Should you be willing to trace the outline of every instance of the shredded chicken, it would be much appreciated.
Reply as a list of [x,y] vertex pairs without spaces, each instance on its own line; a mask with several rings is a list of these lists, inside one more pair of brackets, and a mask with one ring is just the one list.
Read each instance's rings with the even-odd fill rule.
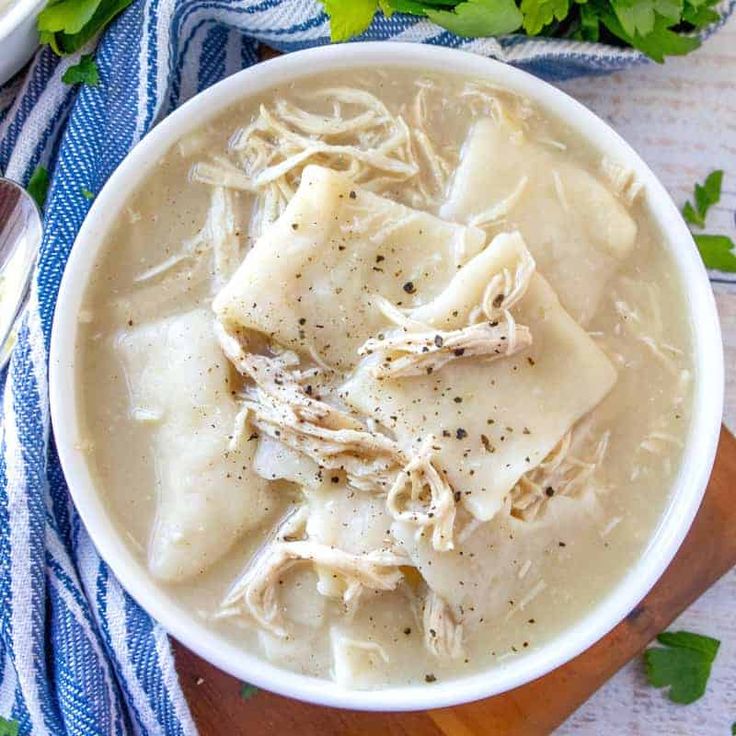
[[436,468],[432,460],[433,437],[429,437],[416,455],[408,457],[393,440],[378,432],[352,426],[357,421],[348,414],[307,396],[300,385],[289,379],[286,373],[267,368],[269,359],[262,356],[248,356],[247,361],[261,365],[260,370],[248,373],[257,383],[257,388],[246,390],[243,406],[248,412],[252,426],[311,458],[323,468],[344,472],[350,485],[362,491],[385,492],[388,488],[387,507],[394,518],[411,522],[423,528],[432,528],[432,545],[439,550],[453,549],[453,532],[456,504],[454,492],[444,474]]
[[395,519],[409,522],[422,528],[432,528],[432,546],[439,551],[453,550],[453,530],[456,512],[456,503],[453,490],[443,473],[436,468],[432,461],[432,452],[441,449],[432,445],[437,440],[430,435],[419,450],[397,476],[395,481],[388,493],[386,503],[389,511]]
[[293,368],[293,353],[286,353],[287,360],[246,353],[237,339],[217,323],[216,330],[225,353],[241,373],[251,379],[255,385],[245,390],[241,409],[236,418],[230,446],[237,446],[244,436],[246,423],[291,448],[308,456],[323,468],[344,472],[350,485],[361,491],[387,492],[387,507],[394,518],[411,522],[423,528],[432,528],[432,544],[437,550],[453,549],[453,530],[456,507],[455,494],[444,474],[436,468],[432,460],[434,437],[428,437],[416,455],[408,456],[395,441],[380,432],[365,426],[350,414],[308,395]]
[[633,204],[639,196],[644,186],[636,179],[635,172],[631,169],[620,164],[607,156],[604,156],[601,162],[601,170],[611,186],[618,196],[629,206]]
[[641,449],[654,454],[665,455],[670,446],[681,447],[682,443],[681,439],[669,433],[654,431],[651,431],[640,445]]
[[407,558],[385,550],[374,550],[365,554],[352,554],[331,547],[306,540],[285,542],[272,542],[253,558],[245,571],[222,601],[218,616],[225,617],[248,615],[253,618],[258,624],[278,637],[285,637],[288,633],[279,604],[278,591],[280,582],[290,569],[301,562],[309,562],[329,571],[344,582],[344,598],[346,602],[362,587],[379,591],[390,591],[397,587],[403,576],[400,566],[408,564]]
[[623,516],[616,516],[612,518],[600,532],[600,536],[603,538],[607,537],[623,520]]
[[529,180],[527,176],[522,176],[514,189],[502,200],[493,204],[490,208],[473,216],[470,220],[468,224],[473,226],[484,227],[493,224],[506,217],[521,198],[527,186]]
[[534,114],[529,99],[493,84],[481,81],[473,81],[464,83],[460,94],[472,112],[474,118],[489,117],[498,122],[509,117],[522,126],[528,118]]
[[[435,205],[445,192],[448,180],[454,168],[448,160],[438,149],[427,133],[427,93],[435,84],[432,80],[424,79],[418,85],[419,89],[407,111],[407,116],[411,123],[410,133],[412,151],[416,159],[424,162],[429,175],[426,180],[421,174],[413,178],[410,184],[414,184],[415,191],[408,192],[409,187],[404,187],[412,206],[427,209]],[[453,159],[457,159],[457,151],[453,150]]]
[[138,284],[154,280],[168,273],[182,262],[197,260],[207,253],[212,253],[214,278],[213,283],[214,288],[220,288],[235,271],[240,261],[240,243],[230,191],[222,187],[215,187],[212,191],[210,205],[205,222],[201,230],[191,239],[185,242],[182,252],[173,255],[156,265],[139,274],[133,280]]
[[388,663],[390,659],[384,648],[376,642],[355,639],[346,637],[342,637],[340,642],[341,646],[351,649],[356,649],[371,654],[378,655],[384,662]]
[[[359,355],[368,355],[378,351],[384,356],[380,364],[374,367],[373,374],[378,378],[396,378],[431,373],[440,369],[449,362],[459,357],[483,357],[491,360],[512,355],[531,345],[531,334],[526,326],[518,326],[510,318],[501,322],[495,321],[478,323],[459,330],[447,331],[427,330],[420,332],[398,334],[383,340],[371,338],[359,350]],[[392,357],[397,354],[401,357]]]
[[666,413],[653,422],[650,426],[649,431],[640,444],[638,450],[652,454],[665,456],[671,453],[672,448],[681,448],[683,443],[681,438],[667,431],[671,424],[671,416],[669,412]]
[[300,376],[293,370],[288,370],[282,358],[272,358],[245,352],[238,339],[228,333],[218,321],[215,328],[224,352],[242,374],[252,379],[255,385],[246,389],[243,395],[242,409],[237,418],[233,437],[241,436],[246,422],[258,430],[313,459],[321,468],[344,471],[351,485],[359,490],[384,491],[390,486],[401,463],[401,451],[393,440],[378,432],[367,430],[362,423],[348,413],[310,396],[298,380]]
[[424,643],[429,652],[439,658],[458,658],[464,655],[463,642],[463,625],[456,620],[455,615],[447,602],[431,589],[424,599],[423,608],[423,621]]
[[403,312],[380,296],[374,297],[374,302],[384,315],[399,328],[390,334],[368,339],[358,350],[359,355],[378,354],[381,360],[372,367],[373,376],[380,379],[395,378],[432,373],[457,358],[482,356],[488,361],[510,356],[529,347],[532,342],[532,334],[526,326],[518,325],[510,311],[525,294],[535,269],[534,261],[527,252],[514,269],[507,268],[493,275],[484,291],[481,303],[470,315],[470,324],[460,329],[448,331],[437,330],[411,317],[411,312]]
[[601,436],[590,458],[586,460],[581,459],[572,454],[572,432],[568,432],[560,441],[544,460],[535,469],[521,477],[519,481],[510,493],[511,514],[522,521],[532,521],[537,518],[550,498],[558,495],[575,496],[585,489],[604,458],[608,445],[610,433],[606,432]]
[[[378,98],[366,91],[350,87],[335,87],[311,93],[303,108],[283,99],[276,99],[272,106],[262,105],[256,118],[235,137],[230,153],[237,161],[220,156],[195,164],[191,178],[202,183],[252,192],[257,195],[251,233],[256,236],[279,216],[293,195],[305,166],[313,162],[342,171],[357,183],[378,192],[394,188],[400,183],[410,189],[409,181],[420,180],[421,171],[416,152],[425,157],[434,178],[448,175],[447,168],[420,127],[412,132],[402,116],[392,114]],[[304,108],[315,100],[331,109],[330,114],[312,112]]]
[[336,682],[347,687],[361,687],[381,680],[381,666],[390,662],[390,658],[385,648],[376,641],[354,638],[348,634],[349,629],[332,625],[330,629],[330,638],[332,653],[332,675]]
[[152,408],[136,406],[131,409],[130,414],[134,421],[145,423],[156,423],[160,422],[163,416],[163,412],[157,408]]
[[555,191],[559,202],[563,210],[566,212],[570,212],[570,205],[562,179],[557,170],[554,170],[552,173]]
[[394,449],[390,440],[379,434],[347,429],[337,430],[327,429],[319,425],[299,419],[297,414],[287,405],[277,403],[258,390],[247,392],[243,406],[248,409],[248,421],[258,430],[311,458],[322,468],[343,471],[354,488],[365,491],[385,491],[390,485],[395,474]]
[[536,265],[530,253],[525,250],[514,269],[506,268],[493,276],[485,290],[482,301],[481,307],[486,317],[492,319],[500,313],[512,309],[524,296],[529,286],[531,278],[535,271]]
[[[681,371],[682,355],[681,350],[663,341],[661,336],[663,331],[661,314],[659,308],[659,301],[656,294],[657,287],[653,284],[621,279],[621,289],[642,291],[647,296],[648,308],[644,311],[644,304],[638,309],[634,309],[630,306],[628,301],[619,294],[614,294],[613,305],[615,310],[621,319],[619,324],[648,348],[651,353],[658,359],[667,370],[677,375]],[[645,325],[650,325],[649,330],[645,332]]]
[[254,192],[253,183],[243,170],[239,168],[228,159],[222,156],[215,156],[208,162],[200,162],[194,165],[191,171],[192,180],[215,187],[222,187],[249,192]]
[[382,491],[390,486],[400,464],[401,453],[395,442],[381,433],[368,431],[360,422],[346,412],[309,396],[306,391],[277,360],[260,355],[245,354],[235,363],[239,370],[254,381],[255,386],[245,390],[242,405],[252,426],[292,448],[307,455],[323,468],[344,471],[351,485],[359,490]]
[[525,596],[520,600],[518,609],[522,611],[539,595],[547,588],[547,583],[543,580],[539,580]]

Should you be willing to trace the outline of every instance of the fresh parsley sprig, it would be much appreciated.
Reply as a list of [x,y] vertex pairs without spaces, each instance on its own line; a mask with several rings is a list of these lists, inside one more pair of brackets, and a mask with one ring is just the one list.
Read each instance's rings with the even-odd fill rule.
[[711,206],[718,203],[720,199],[722,186],[723,174],[723,170],[717,170],[710,173],[706,178],[703,185],[696,183],[694,190],[694,204],[689,201],[686,202],[682,210],[683,216],[688,223],[701,228],[705,226],[705,218]]
[[[723,171],[717,170],[710,173],[702,184],[695,184],[693,201],[687,201],[682,209],[683,217],[690,226],[692,232],[693,227],[703,229],[706,224],[706,217],[711,207],[720,202],[723,177]],[[736,245],[732,239],[726,235],[693,232],[693,237],[707,268],[732,273],[736,272]]]
[[62,81],[67,84],[75,84],[79,83],[91,86],[97,86],[99,83],[99,71],[95,61],[91,54],[83,54],[78,63],[69,67],[62,76]]
[[704,694],[714,661],[720,645],[719,641],[710,637],[683,631],[676,632],[663,632],[657,636],[657,641],[664,646],[650,648],[644,652],[645,669],[649,683],[655,687],[669,687],[668,697],[674,702],[682,704],[689,704],[699,699]]
[[457,5],[452,10],[436,9],[428,6],[425,11],[428,18],[437,24],[460,36],[472,36],[476,35],[489,36],[501,35],[510,33],[519,28],[524,19],[514,0],[468,0]]
[[18,736],[19,730],[19,726],[18,722],[14,720],[10,720],[0,717],[0,736]]
[[330,21],[332,41],[345,41],[366,31],[379,9],[387,17],[396,11],[425,17],[457,35],[468,37],[486,37],[518,32],[533,36],[541,35],[632,46],[660,63],[666,56],[686,54],[699,46],[699,40],[689,34],[713,23],[720,17],[713,8],[719,0],[322,0]]
[[121,12],[130,4],[133,0],[50,0],[38,17],[37,24],[41,42],[49,45],[57,55],[68,55],[76,52],[97,35]]
[[[37,27],[41,43],[48,45],[58,56],[67,56],[77,52],[109,25],[115,17],[129,5],[133,0],[50,0],[37,19]],[[68,67],[61,80],[68,84],[80,83],[95,86],[99,81],[99,73],[92,55],[83,55],[77,64]]]
[[38,206],[39,210],[43,210],[48,192],[50,181],[48,170],[44,166],[38,165],[32,173],[27,185],[27,190]]

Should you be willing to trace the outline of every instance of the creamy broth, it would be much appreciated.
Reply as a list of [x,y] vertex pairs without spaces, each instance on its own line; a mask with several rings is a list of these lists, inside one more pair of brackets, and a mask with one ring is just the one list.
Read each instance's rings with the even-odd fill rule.
[[[117,216],[91,279],[80,320],[80,383],[89,462],[120,530],[172,600],[227,639],[282,666],[361,688],[449,679],[481,670],[539,647],[581,619],[617,583],[645,548],[667,503],[689,420],[691,335],[678,277],[634,180],[573,130],[515,95],[463,78],[374,70],[310,78],[233,106],[169,149]],[[322,465],[324,435],[339,428],[357,432],[346,462]],[[298,245],[334,226],[316,221],[321,206],[340,233],[302,262]],[[278,427],[294,406],[307,406],[321,416]],[[487,284],[471,299],[474,272],[500,277],[496,293]],[[420,495],[407,498],[415,480]]]

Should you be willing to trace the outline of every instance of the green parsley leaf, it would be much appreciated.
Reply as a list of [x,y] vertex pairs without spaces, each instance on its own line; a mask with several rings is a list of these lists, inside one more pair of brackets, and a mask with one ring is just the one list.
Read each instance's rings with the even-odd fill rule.
[[467,0],[455,7],[453,11],[439,10],[427,8],[426,13],[430,20],[459,36],[468,37],[483,37],[507,34],[516,30],[522,25],[522,15],[514,0]]
[[704,227],[706,216],[711,206],[717,204],[720,200],[723,175],[723,170],[715,170],[708,175],[702,185],[696,183],[694,190],[694,206],[689,200],[683,207],[682,213],[686,221],[690,224],[700,227]]
[[719,640],[688,632],[664,632],[656,638],[665,647],[654,647],[647,650],[644,655],[647,678],[654,687],[669,687],[669,697],[674,702],[684,704],[692,703],[704,694],[712,665],[720,645]]
[[676,23],[680,19],[683,9],[683,0],[615,0],[612,4],[613,9],[625,32],[631,36],[637,34],[645,36],[653,32],[655,26],[656,14]]
[[736,722],[734,722],[731,727],[731,732],[732,736],[736,736]]
[[630,35],[638,33],[647,34],[653,30],[655,17],[653,8],[651,2],[639,2],[636,0],[621,0],[612,4],[615,14],[625,32]]
[[721,15],[712,8],[718,4],[720,0],[684,0],[684,5],[682,15],[682,20],[699,30],[719,20]]
[[710,269],[714,269],[726,272],[736,273],[736,245],[730,237],[723,235],[701,234],[694,234],[693,237],[697,245],[706,267]]
[[332,42],[346,41],[362,33],[369,27],[378,7],[378,0],[321,0],[330,19],[330,33]]
[[95,196],[93,192],[87,188],[86,187],[82,187],[80,191],[82,195],[85,199],[90,200],[94,199]]
[[[456,6],[461,3],[456,0],[379,0],[383,10],[384,4],[389,5],[392,12],[398,12],[425,17],[427,16],[428,11],[439,9],[446,10],[449,5]],[[384,13],[386,14],[385,8]]]
[[[700,46],[700,40],[694,37],[682,35],[669,28],[673,25],[672,21],[655,13],[655,18],[652,30],[644,35],[639,33],[631,34],[627,33],[614,12],[602,11],[601,20],[609,31],[621,40],[639,50],[658,63],[663,63],[665,56],[687,54]],[[611,0],[614,4],[619,0]]]
[[658,642],[669,647],[676,647],[685,648],[700,652],[710,658],[711,663],[715,658],[720,646],[720,641],[711,637],[684,631],[676,632],[662,632],[657,637]]
[[57,55],[66,55],[76,52],[111,23],[113,19],[129,5],[133,0],[52,0],[38,18],[37,26],[41,43],[49,45]]
[[394,9],[391,4],[390,0],[378,0],[378,4],[380,9],[385,16],[385,17],[390,18],[394,11]]
[[81,56],[79,62],[75,65],[71,66],[67,69],[62,77],[63,82],[70,85],[78,83],[96,87],[99,83],[99,72],[96,63],[92,54],[86,54]]
[[240,695],[243,700],[247,700],[251,699],[254,695],[258,693],[259,689],[257,687],[246,682],[242,682],[241,685]]
[[580,23],[579,34],[580,40],[595,42],[599,42],[600,32],[600,24],[598,12],[594,5],[590,3],[581,4],[579,9],[580,17]]
[[683,20],[692,25],[695,29],[699,30],[706,27],[719,20],[720,16],[718,12],[714,10],[709,6],[694,6],[691,2],[686,2],[683,11]]
[[521,10],[524,16],[523,23],[523,27],[529,35],[538,35],[543,28],[555,19],[562,21],[568,15],[569,9],[569,0],[521,0]]
[[19,732],[19,726],[18,722],[0,717],[0,736],[17,736]]
[[382,6],[383,13],[389,17],[394,12],[399,12],[424,17],[426,13],[426,6],[417,0],[388,0],[387,4],[391,12],[387,12]]
[[717,4],[719,0],[685,0],[685,5],[688,5],[694,9],[705,7],[711,7],[716,4]]
[[682,208],[682,213],[684,218],[687,223],[701,227],[705,226],[704,220],[688,200]]
[[38,165],[34,170],[28,182],[27,190],[38,205],[39,209],[43,210],[45,203],[50,183],[49,175],[47,169],[43,166]]
[[46,32],[55,33],[61,31],[68,34],[78,34],[82,29],[92,18],[102,0],[52,0],[37,17],[37,27],[40,32]]

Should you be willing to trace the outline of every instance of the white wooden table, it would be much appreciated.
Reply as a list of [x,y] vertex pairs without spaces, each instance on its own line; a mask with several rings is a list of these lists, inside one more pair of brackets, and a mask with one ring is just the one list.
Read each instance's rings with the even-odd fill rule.
[[[664,66],[650,65],[603,78],[573,80],[560,86],[612,124],[629,141],[656,172],[679,205],[691,196],[693,185],[713,169],[725,170],[722,201],[709,219],[708,231],[728,234],[736,241],[736,16],[698,51],[688,57],[669,60]],[[651,736],[683,734],[702,736],[730,735],[732,723],[736,722],[736,570],[732,570],[683,614],[670,628],[680,628],[714,636],[722,642],[705,697],[688,707],[671,703],[661,692],[646,685],[640,660],[630,663],[559,728],[558,735],[613,734],[624,736]],[[724,337],[726,364],[726,424],[736,433],[736,280],[732,283],[714,283]],[[736,500],[736,481],[734,477],[734,504]]]

